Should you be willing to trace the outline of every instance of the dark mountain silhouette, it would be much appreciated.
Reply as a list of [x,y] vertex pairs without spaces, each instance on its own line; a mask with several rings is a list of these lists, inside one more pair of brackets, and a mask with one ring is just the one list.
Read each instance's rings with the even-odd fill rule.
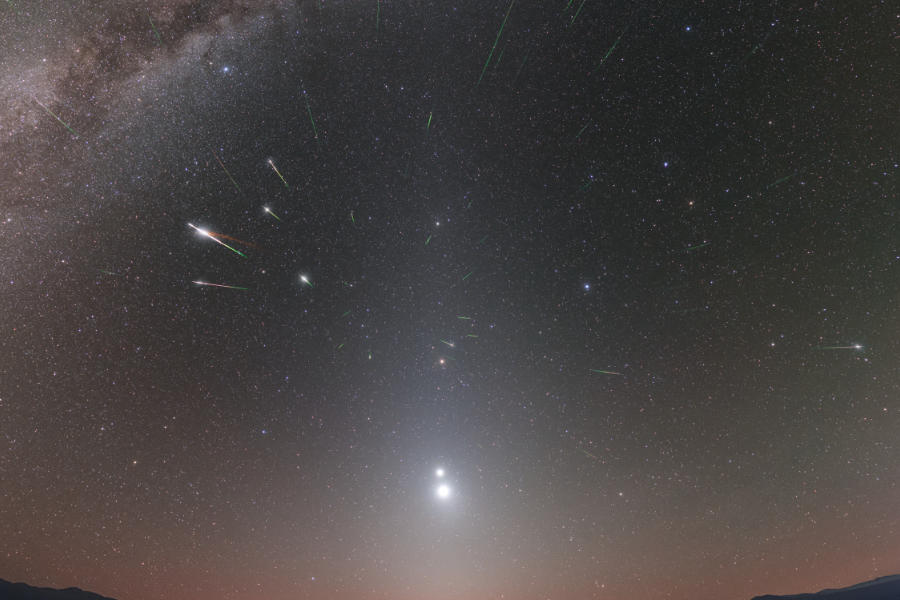
[[892,575],[875,579],[871,581],[840,589],[827,589],[819,592],[780,596],[771,595],[757,596],[752,600],[900,600],[900,575]]
[[78,588],[72,587],[60,590],[49,588],[43,588],[35,587],[22,583],[13,583],[0,579],[0,600],[113,600],[113,599],[90,592],[84,591]]

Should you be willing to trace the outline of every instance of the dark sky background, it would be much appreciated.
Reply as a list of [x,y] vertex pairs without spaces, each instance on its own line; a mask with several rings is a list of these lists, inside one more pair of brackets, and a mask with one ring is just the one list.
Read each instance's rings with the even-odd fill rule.
[[899,243],[897,221],[898,13],[888,2],[468,1],[5,1],[0,14],[0,578],[44,586],[75,586],[124,600],[297,599],[719,599],[840,587],[900,571]]

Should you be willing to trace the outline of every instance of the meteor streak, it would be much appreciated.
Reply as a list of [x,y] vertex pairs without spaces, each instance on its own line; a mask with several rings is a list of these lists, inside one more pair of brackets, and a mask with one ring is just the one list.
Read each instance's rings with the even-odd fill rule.
[[229,178],[238,191],[243,195],[241,188],[240,188],[227,170],[222,162],[215,153],[210,146],[210,149],[214,156]]
[[349,310],[342,315],[341,316],[343,317],[349,314],[352,310],[353,309]]
[[455,347],[455,345],[449,342],[442,340],[438,340],[440,341],[451,347]]
[[705,243],[703,244],[686,248],[682,250],[676,251],[676,253],[683,253],[693,249],[696,249],[704,247],[709,245],[709,243]]
[[474,270],[472,271],[464,277],[463,276],[462,280],[466,280],[470,275],[474,273]]
[[272,160],[270,159],[269,158],[268,162],[285,185],[289,190],[289,186],[283,177],[275,166]]
[[160,35],[148,13],[148,18],[150,22],[152,28],[155,34],[157,39],[160,46],[163,46]]
[[860,345],[852,345],[854,346],[832,347],[815,347],[811,349],[817,350],[821,350],[844,349],[859,349],[864,348]]
[[321,151],[322,151],[317,132],[313,118],[308,100],[304,92],[304,98],[307,107],[315,138],[317,145]]
[[599,460],[597,457],[590,453],[582,449],[579,450],[583,452],[583,453],[595,459]]
[[192,282],[199,285],[208,286],[212,286],[233,289],[244,290],[248,290],[249,288],[233,286],[223,285],[219,284],[209,283],[198,281],[194,281]]
[[497,44],[504,28],[510,12],[515,0],[512,0],[506,15],[499,31],[496,39],[482,72],[476,85],[476,91],[490,61]]
[[430,241],[430,240],[433,236],[434,235],[430,236],[429,236],[425,243],[426,247]]
[[209,232],[205,230],[199,228],[189,223],[187,224],[202,234],[205,235],[214,241],[222,245],[243,257],[247,258],[245,257],[247,256],[217,239]]
[[426,130],[425,139],[427,140],[430,128],[430,124],[432,119],[433,114],[433,110],[429,113],[429,118],[427,123]]
[[488,236],[489,235],[486,235],[480,240],[475,244],[478,245],[485,240]]
[[586,2],[586,0],[583,0],[582,4],[580,5],[578,10],[575,14],[570,22],[570,26],[572,25]]
[[526,54],[514,78],[514,82],[516,80],[524,65],[530,52],[530,47],[526,52]]
[[76,139],[81,137],[67,124],[51,111],[33,95],[33,99],[48,113],[55,118],[75,136]]
[[621,373],[612,372],[603,370],[591,369],[592,371],[600,373],[608,374],[621,375]]
[[794,173],[777,181],[773,183],[768,185],[766,189],[767,189],[780,183],[797,175],[797,172]]
[[479,336],[470,334],[468,335],[467,336],[467,337],[478,338],[478,337]]
[[283,222],[279,217],[268,208],[266,207],[264,207],[265,212],[269,214],[281,222]]
[[592,75],[597,72],[614,49],[619,42],[621,38],[627,31],[631,24],[629,24],[622,33],[601,61],[591,74]]
[[471,320],[473,319],[470,317],[458,316],[458,319]]
[[300,276],[300,278],[303,282],[307,284],[311,287],[315,287],[311,284],[305,276]]

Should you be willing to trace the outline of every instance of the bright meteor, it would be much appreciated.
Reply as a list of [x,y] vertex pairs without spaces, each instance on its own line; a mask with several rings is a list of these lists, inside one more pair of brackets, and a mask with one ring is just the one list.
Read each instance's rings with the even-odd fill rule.
[[236,253],[246,258],[244,254],[231,247],[217,239],[209,232],[205,230],[199,228],[195,226],[190,223],[187,224],[200,233],[208,237],[214,241],[222,245]]
[[859,349],[864,348],[860,345],[852,345],[854,346],[832,347],[815,347],[811,349],[817,350],[821,350],[844,349]]
[[265,212],[269,214],[275,218],[280,221],[282,221],[280,218],[267,207],[264,207]]
[[267,161],[274,170],[278,176],[283,182],[285,186],[289,188],[289,186],[281,174],[275,166],[272,160],[270,159]]

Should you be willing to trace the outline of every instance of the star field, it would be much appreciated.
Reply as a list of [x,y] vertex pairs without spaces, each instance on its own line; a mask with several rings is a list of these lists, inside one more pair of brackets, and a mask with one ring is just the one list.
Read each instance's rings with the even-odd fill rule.
[[123,600],[350,598],[713,599],[818,591],[900,572],[898,523],[900,406],[897,219],[896,10],[887,3],[555,2],[83,1],[7,0],[0,16],[0,578],[41,586],[78,587]]

